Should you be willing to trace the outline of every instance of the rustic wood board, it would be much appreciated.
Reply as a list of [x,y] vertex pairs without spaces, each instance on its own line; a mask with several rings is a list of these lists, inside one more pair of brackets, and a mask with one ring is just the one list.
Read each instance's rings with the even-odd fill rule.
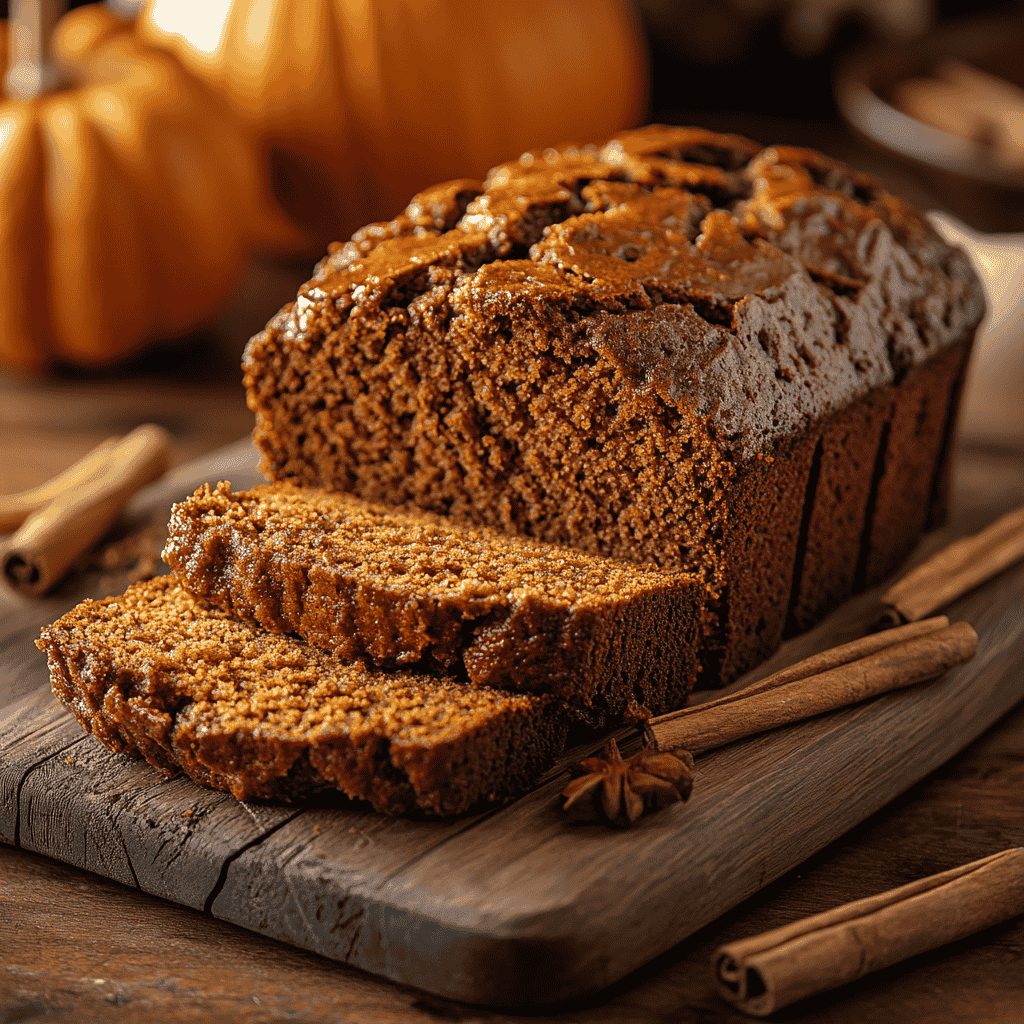
[[[357,804],[303,809],[247,805],[108,751],[90,738],[47,692],[45,660],[30,646],[38,629],[87,593],[118,592],[127,580],[81,577],[43,605],[7,604],[0,636],[0,695],[27,695],[0,713],[0,840],[64,861],[256,931],[450,998],[489,1004],[546,1003],[599,990],[680,941],[838,837],[955,754],[1024,696],[1024,566],[1018,566],[952,606],[950,615],[973,623],[982,637],[978,657],[941,680],[742,742],[698,758],[694,797],[620,832],[566,821],[556,804],[567,774],[558,767],[529,794],[505,808],[447,822],[384,818]],[[128,519],[166,518],[170,502],[204,480],[228,478],[241,487],[257,479],[252,448],[242,443],[182,470],[139,496]],[[875,609],[873,593],[850,602],[818,627],[791,642],[748,679],[862,633]],[[970,509],[924,548],[984,524]]]

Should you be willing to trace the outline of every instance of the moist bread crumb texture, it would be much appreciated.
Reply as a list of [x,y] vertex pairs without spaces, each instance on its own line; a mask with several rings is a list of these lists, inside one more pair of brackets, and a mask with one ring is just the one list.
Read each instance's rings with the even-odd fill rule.
[[346,664],[299,639],[263,632],[193,600],[170,575],[134,585],[121,597],[84,602],[43,631],[37,646],[47,654],[54,690],[87,730],[113,750],[141,756],[169,775],[181,770],[205,785],[231,792],[236,798],[287,801],[333,787],[388,814],[417,809],[434,814],[455,815],[485,800],[504,799],[529,785],[552,761],[565,741],[565,721],[548,697],[474,688],[444,677],[377,671],[358,661]]
[[739,137],[654,125],[608,143],[533,154],[494,169],[485,182],[455,181],[419,194],[396,220],[363,228],[349,243],[335,245],[296,298],[247,347],[243,365],[264,471],[272,480],[346,492],[586,552],[696,575],[706,587],[699,648],[704,683],[726,682],[776,649],[785,632],[804,628],[835,604],[890,572],[942,509],[952,428],[966,360],[983,308],[982,291],[963,254],[945,244],[919,215],[864,176],[809,150],[760,146]]
[[236,617],[276,633],[293,632],[346,660],[365,656],[381,667],[408,665],[434,671],[455,670],[476,686],[553,693],[574,717],[595,728],[680,707],[696,676],[696,640],[705,587],[700,579],[548,545],[483,528],[463,527],[434,515],[386,508],[345,495],[276,484],[234,493],[224,481],[213,489],[205,485],[173,508],[164,556],[186,589]]

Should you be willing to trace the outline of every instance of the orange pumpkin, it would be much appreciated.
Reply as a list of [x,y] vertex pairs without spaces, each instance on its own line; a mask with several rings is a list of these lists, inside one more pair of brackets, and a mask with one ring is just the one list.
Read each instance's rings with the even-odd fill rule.
[[[243,133],[202,86],[168,54],[142,43],[127,24],[96,4],[69,12],[58,24],[52,42],[54,57],[74,82],[70,88],[27,101],[0,99],[0,362],[34,369],[57,359],[91,366],[110,362],[152,339],[177,335],[211,317],[227,296],[256,233],[253,222],[259,219],[262,233],[285,244],[296,241],[292,230],[272,205],[262,164]],[[7,26],[0,21],[0,70],[7,65]]]
[[492,166],[531,148],[604,138],[642,119],[646,104],[646,59],[641,34],[628,0],[526,0],[489,4],[468,0],[149,0],[138,25],[141,36],[173,50],[189,68],[217,89],[244,124],[278,154],[278,170],[290,178],[292,196],[281,199],[318,242],[343,237],[367,221],[392,216],[421,188],[448,178],[483,175]]

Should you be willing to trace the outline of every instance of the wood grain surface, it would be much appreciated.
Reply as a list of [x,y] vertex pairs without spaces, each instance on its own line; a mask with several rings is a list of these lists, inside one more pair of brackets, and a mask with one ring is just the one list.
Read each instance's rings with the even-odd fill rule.
[[[695,793],[689,804],[653,814],[625,833],[567,822],[556,807],[564,771],[506,808],[448,822],[384,818],[356,804],[303,810],[247,806],[182,779],[168,780],[147,765],[104,750],[43,692],[33,693],[0,721],[0,839],[263,933],[452,999],[496,1005],[547,1004],[600,991],[678,943],[836,839],[955,754],[1024,695],[1024,567],[1017,567],[950,608],[951,617],[971,620],[982,638],[978,657],[942,680],[726,747],[698,759]],[[242,443],[191,466],[139,496],[128,519],[165,518],[171,500],[204,480],[228,478],[242,487],[256,478],[252,448]],[[819,627],[785,646],[760,674],[862,633],[876,609],[875,591],[851,602]],[[22,608],[2,629],[9,642],[0,658],[8,691],[36,687],[46,667],[26,649],[43,609]],[[947,532],[929,538],[921,553],[1001,510],[967,505]],[[78,591],[104,582],[86,575],[49,603],[76,601]]]
[[[857,828],[695,935],[598,996],[530,1012],[497,1011],[434,997],[280,943],[34,854],[0,846],[0,933],[5,941],[0,962],[0,1020],[115,1024],[151,1024],[155,1021],[326,1024],[669,1024],[741,1024],[749,1019],[718,1000],[709,961],[716,946],[1024,842],[1019,795],[1024,791],[1024,706],[966,751]],[[1024,917],[789,1008],[771,1019],[809,1024],[889,1024],[910,1021],[932,1024],[1019,1024],[1024,995]]]

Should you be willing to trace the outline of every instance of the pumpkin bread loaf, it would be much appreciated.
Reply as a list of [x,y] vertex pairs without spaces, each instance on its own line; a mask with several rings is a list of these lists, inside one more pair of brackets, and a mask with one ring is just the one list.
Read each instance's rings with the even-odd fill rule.
[[297,296],[247,347],[243,370],[267,476],[423,510],[582,551],[699,574],[707,586],[700,653],[704,682],[727,681],[774,650],[786,632],[803,628],[836,603],[893,570],[943,506],[951,435],[966,361],[983,308],[982,291],[964,255],[944,243],[921,216],[861,174],[814,152],[689,129],[653,126],[605,144],[531,154],[494,169],[485,182],[457,181],[420,193],[393,222],[371,225],[332,249]]
[[598,727],[682,707],[696,675],[695,649],[704,588],[700,580],[477,528],[462,527],[433,515],[384,508],[347,495],[273,484],[235,493],[223,482],[213,489],[205,485],[173,508],[164,556],[186,589],[236,617],[276,633],[293,632],[347,660],[367,656],[380,666],[416,665],[434,671],[456,670],[475,686],[553,693],[577,719]]
[[374,670],[357,661],[347,665],[302,641],[257,630],[195,601],[168,575],[134,585],[121,597],[84,602],[43,631],[37,646],[47,654],[54,691],[88,730],[111,749],[143,757],[169,775],[181,770],[202,784],[231,792],[239,799],[291,800],[335,788],[391,814],[417,808],[433,814],[455,815],[485,800],[503,799],[526,787],[553,761],[565,740],[565,722],[548,697],[474,688],[447,678]]

